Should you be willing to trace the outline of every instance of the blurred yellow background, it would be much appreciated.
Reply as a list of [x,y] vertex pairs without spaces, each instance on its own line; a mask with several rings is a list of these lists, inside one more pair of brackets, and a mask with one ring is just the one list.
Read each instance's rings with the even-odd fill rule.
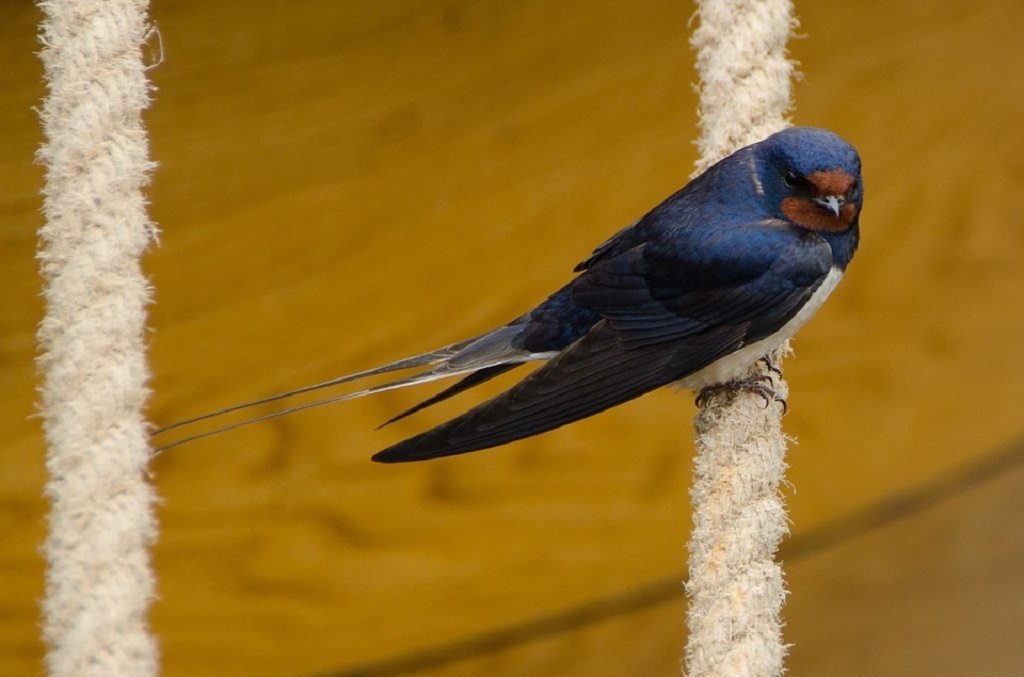
[[[151,9],[164,45],[148,122],[157,169],[149,195],[162,240],[145,259],[157,296],[151,313],[152,420],[159,424],[443,345],[509,320],[569,279],[573,263],[684,183],[695,161],[695,76],[686,38],[692,6],[682,2],[449,0],[189,3],[167,0]],[[800,441],[791,448],[788,497],[794,537],[783,547],[791,593],[785,612],[794,675],[1007,675],[1024,673],[1024,441],[1024,264],[1024,6],[1018,1],[829,2],[797,2],[802,37],[791,44],[804,77],[795,85],[795,123],[829,127],[854,142],[863,156],[867,191],[860,252],[833,298],[797,339],[785,372],[792,388],[785,428]],[[160,598],[151,611],[167,675],[346,674],[652,675],[677,673],[682,651],[693,398],[666,389],[571,427],[495,450],[423,464],[379,467],[369,454],[444,419],[508,384],[507,380],[377,432],[376,425],[433,390],[405,390],[274,420],[165,453],[153,463],[162,533],[154,552]],[[37,602],[43,593],[44,449],[34,406],[34,329],[42,314],[34,255],[42,171],[31,162],[41,137],[33,110],[43,95],[34,31],[40,16],[28,3],[0,3],[0,427],[0,674],[40,673]]]

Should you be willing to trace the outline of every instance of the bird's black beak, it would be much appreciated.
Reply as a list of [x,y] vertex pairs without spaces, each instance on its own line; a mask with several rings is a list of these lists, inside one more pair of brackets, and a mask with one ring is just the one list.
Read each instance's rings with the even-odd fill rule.
[[830,195],[813,199],[819,205],[833,213],[834,216],[839,217],[841,208],[845,202],[845,197],[833,195]]

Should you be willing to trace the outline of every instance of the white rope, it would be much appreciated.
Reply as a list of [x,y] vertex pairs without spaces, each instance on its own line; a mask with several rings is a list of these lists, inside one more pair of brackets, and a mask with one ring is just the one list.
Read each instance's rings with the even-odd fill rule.
[[45,14],[40,36],[48,94],[40,114],[46,139],[37,156],[47,171],[39,255],[47,311],[39,330],[42,412],[48,448],[49,534],[44,546],[47,564],[43,633],[48,649],[47,664],[50,675],[151,675],[157,672],[157,645],[147,629],[146,613],[155,586],[147,547],[155,539],[154,492],[144,479],[150,452],[144,413],[148,374],[143,337],[149,290],[138,259],[155,235],[141,190],[151,169],[141,112],[148,104],[148,86],[140,47],[147,37],[146,0],[46,0],[38,3]]
[[[782,674],[786,649],[781,636],[781,609],[785,596],[782,568],[773,558],[788,525],[779,490],[785,467],[786,440],[781,429],[782,405],[767,406],[760,395],[736,391],[707,397],[695,420],[697,454],[692,491],[694,529],[690,541],[688,635],[686,650],[686,673],[695,677],[718,675],[767,677]],[[796,24],[790,0],[701,0],[698,4],[699,26],[692,36],[700,79],[700,171],[743,145],[755,142],[787,125],[793,67],[786,54],[786,42]],[[774,388],[784,398],[789,390],[781,377],[774,378]],[[767,374],[767,370],[757,366],[752,373]]]

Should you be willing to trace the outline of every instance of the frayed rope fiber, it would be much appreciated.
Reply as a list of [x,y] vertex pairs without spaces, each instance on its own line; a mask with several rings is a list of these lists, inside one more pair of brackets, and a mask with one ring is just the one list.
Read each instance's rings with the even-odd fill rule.
[[[722,392],[706,398],[695,420],[697,454],[691,494],[694,526],[689,547],[689,579],[686,585],[689,602],[685,673],[697,677],[717,675],[763,677],[782,675],[786,649],[781,637],[781,608],[786,594],[781,566],[774,560],[777,547],[788,529],[779,487],[785,471],[786,439],[781,430],[782,405],[748,392]],[[698,3],[699,24],[692,37],[700,79],[699,172],[740,147],[753,143],[787,126],[793,64],[787,57],[786,42],[796,25],[790,0],[703,0]],[[780,376],[759,365],[750,373],[772,376],[774,389],[785,398],[789,389]],[[784,346],[774,358],[777,365],[788,346]]]
[[46,0],[38,3],[45,15],[39,34],[48,93],[40,113],[46,141],[37,154],[45,168],[44,215],[38,252],[47,311],[38,332],[43,426],[47,444],[49,533],[43,548],[47,561],[43,628],[48,672],[53,675],[151,675],[157,673],[158,649],[147,627],[147,610],[155,591],[148,547],[155,539],[154,492],[145,479],[150,450],[143,410],[148,394],[144,331],[150,292],[138,259],[156,235],[142,192],[152,168],[141,113],[150,100],[141,47],[149,34],[145,0]]

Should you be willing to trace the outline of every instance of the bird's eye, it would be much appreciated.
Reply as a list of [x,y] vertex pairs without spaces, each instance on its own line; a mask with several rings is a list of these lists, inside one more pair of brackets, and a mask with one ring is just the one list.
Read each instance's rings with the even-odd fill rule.
[[791,171],[786,171],[783,176],[783,182],[787,187],[792,188],[796,186],[799,180],[799,178],[795,172]]

